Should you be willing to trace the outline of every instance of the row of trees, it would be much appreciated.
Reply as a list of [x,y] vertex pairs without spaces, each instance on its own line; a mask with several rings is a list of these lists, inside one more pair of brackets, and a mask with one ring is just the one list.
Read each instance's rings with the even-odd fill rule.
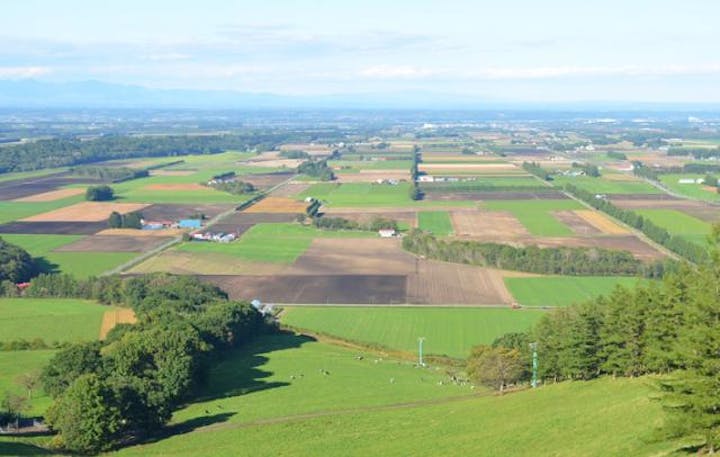
[[[701,435],[710,451],[720,446],[720,409],[718,405],[718,380],[720,376],[720,333],[717,326],[720,319],[720,254],[717,244],[720,240],[720,226],[713,231],[714,247],[709,261],[698,267],[685,265],[668,275],[659,283],[639,285],[633,289],[617,288],[611,295],[549,313],[527,334],[508,334],[496,341],[493,346],[505,348],[503,365],[513,367],[502,379],[494,378],[495,385],[505,385],[528,378],[531,365],[529,342],[536,342],[539,359],[538,377],[543,381],[585,380],[604,375],[632,377],[647,374],[662,374],[659,383],[669,414],[669,430],[676,435]],[[470,367],[487,361],[474,354],[468,362]]]
[[217,190],[229,193],[235,195],[241,195],[255,192],[256,190],[255,186],[251,183],[238,180],[232,180],[230,181],[221,181],[216,183],[210,184],[210,188],[211,187]]
[[0,238],[0,282],[7,282],[11,283],[2,287],[4,289],[8,287],[12,289],[16,288],[15,283],[25,282],[42,271],[30,254],[19,246],[9,243]]
[[115,196],[114,191],[110,186],[104,185],[98,186],[91,186],[86,189],[85,198],[88,201],[108,201],[113,200]]
[[258,148],[271,148],[293,136],[285,132],[263,132],[259,131],[233,135],[181,135],[159,136],[104,136],[91,140],[85,140],[78,138],[61,138],[38,141],[3,147],[0,151],[0,173],[26,171],[48,168],[86,164],[108,160],[141,157],[157,157],[193,154],[214,154],[229,150],[248,150]]
[[538,177],[543,180],[548,181],[552,180],[552,177],[550,173],[539,165],[538,163],[534,162],[523,162],[522,168],[529,173]]
[[287,150],[279,152],[278,156],[280,157],[290,159],[309,159],[312,157],[307,152],[300,150]]
[[663,263],[645,264],[634,258],[632,254],[626,251],[591,248],[568,247],[548,248],[540,248],[536,246],[519,247],[503,244],[438,239],[431,234],[414,228],[403,240],[404,249],[419,255],[438,260],[499,268],[503,269],[544,274],[579,275],[644,275],[650,277],[658,277],[663,275],[668,265]]
[[298,173],[304,174],[318,179],[321,181],[332,181],[335,177],[333,171],[327,164],[327,160],[309,160],[300,164],[297,169]]
[[328,230],[356,230],[377,231],[383,229],[391,229],[398,230],[398,224],[396,220],[381,217],[379,216],[373,217],[370,221],[361,223],[359,222],[340,217],[332,217],[322,216],[313,219],[313,225],[319,229]]
[[115,183],[149,176],[149,171],[145,169],[141,170],[138,170],[126,167],[112,167],[90,166],[72,168],[70,171],[73,175],[80,176],[85,176],[98,179],[104,181],[109,181]]
[[707,259],[707,248],[686,240],[677,236],[673,236],[665,229],[659,226],[635,212],[631,210],[623,209],[616,206],[606,199],[598,197],[594,194],[571,184],[566,184],[565,190],[569,193],[589,204],[591,206],[610,215],[611,216],[644,233],[647,237],[677,254],[695,263],[701,263]]
[[720,147],[712,148],[681,148],[673,147],[668,149],[667,154],[671,156],[685,156],[692,155],[696,159],[701,160],[699,159],[715,158],[720,157]]
[[695,174],[714,173],[720,173],[720,165],[715,164],[693,163],[688,163],[681,166],[663,167],[648,167],[639,161],[633,161],[633,173],[637,176],[656,181],[659,181],[659,176],[665,174],[672,174],[691,173]]
[[74,344],[58,352],[44,369],[41,378],[43,388],[54,400],[46,415],[47,422],[57,433],[55,444],[64,449],[79,453],[94,453],[143,439],[159,431],[169,419],[173,410],[192,396],[203,382],[211,364],[224,350],[241,345],[265,329],[264,318],[250,304],[228,301],[225,292],[193,278],[164,275],[154,275],[120,280],[113,284],[121,289],[122,305],[132,307],[138,318],[137,324],[122,324],[114,328],[104,341]]
[[108,219],[108,226],[111,228],[117,228],[142,229],[142,214],[137,212],[133,212],[125,214],[124,215],[117,212],[113,211],[110,215]]

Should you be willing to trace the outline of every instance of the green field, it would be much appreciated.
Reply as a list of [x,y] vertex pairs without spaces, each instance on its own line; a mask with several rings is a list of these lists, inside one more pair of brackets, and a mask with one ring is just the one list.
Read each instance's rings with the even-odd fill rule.
[[505,283],[517,302],[522,305],[532,307],[551,306],[556,307],[569,305],[589,300],[596,297],[609,294],[617,285],[631,287],[642,280],[634,277],[587,277],[552,276],[548,277],[533,277],[505,278]]
[[420,229],[429,231],[438,236],[445,236],[453,234],[453,228],[448,211],[422,211],[418,213],[418,224]]
[[577,177],[557,176],[553,180],[556,186],[561,187],[567,184],[571,184],[586,191],[601,194],[659,194],[663,193],[661,190],[641,180],[625,181],[620,181],[604,179],[602,177],[596,178],[584,176]]
[[[375,354],[311,341],[300,336],[265,336],[246,349],[233,353],[211,371],[204,398],[175,413],[173,420],[179,431],[157,441],[120,450],[111,455],[126,456],[294,456],[301,455],[324,456],[427,456],[448,455],[497,456],[614,456],[621,455],[648,456],[663,455],[674,450],[678,444],[657,440],[656,429],[663,421],[662,405],[650,399],[652,392],[649,378],[604,378],[588,382],[567,382],[500,396],[487,391],[454,385],[442,369],[415,368],[412,363],[388,359]],[[2,437],[0,441],[0,451],[7,455],[19,454],[38,455],[43,451],[29,444],[45,444],[49,438],[17,439]]]
[[479,344],[489,344],[497,337],[509,332],[526,330],[544,314],[539,311],[520,311],[507,309],[453,308],[396,308],[388,307],[378,308],[348,307],[287,307],[283,315],[282,322],[292,326],[367,344],[375,344],[393,349],[405,351],[417,351],[417,337],[426,336],[425,349],[427,353],[457,357],[466,357],[472,346]]
[[103,314],[112,307],[103,306],[91,301],[76,299],[60,299],[0,298],[0,341],[6,341],[23,339],[30,340],[37,338],[43,339],[46,343],[72,341],[86,341],[98,339]]
[[707,237],[710,233],[712,228],[711,224],[691,216],[678,210],[664,209],[640,209],[635,211],[657,225],[666,229],[672,235],[676,235],[689,241],[705,246],[707,243]]
[[313,227],[290,223],[262,223],[254,226],[242,235],[240,239],[231,243],[188,242],[181,245],[177,249],[189,252],[215,252],[233,256],[246,260],[253,261],[281,263],[291,264],[306,251],[314,238],[344,238],[377,237],[376,232],[356,231],[340,231],[318,230]]
[[32,256],[42,258],[54,270],[82,277],[96,276],[129,261],[140,254],[134,252],[52,252],[57,248],[75,241],[83,237],[75,235],[37,235],[15,234],[2,234],[0,237],[27,250]]
[[507,211],[511,212],[527,229],[531,234],[539,236],[570,236],[574,234],[569,227],[550,214],[554,211],[584,209],[581,204],[573,200],[507,200],[487,201],[483,202],[483,207],[490,210]]
[[[47,363],[55,352],[54,350],[28,350],[26,351],[0,351],[0,400],[4,397],[5,393],[9,392],[17,394],[28,394],[16,381],[19,376],[26,373],[35,373],[40,371]],[[33,415],[42,415],[51,403],[51,399],[40,390],[39,388],[32,396],[30,403],[30,408],[27,413]],[[3,447],[2,438],[0,438],[0,455],[14,455],[7,453],[3,453]]]
[[705,201],[720,201],[720,193],[705,189],[703,184],[682,184],[677,181],[680,179],[693,179],[704,178],[704,175],[694,174],[662,174],[659,178],[662,183],[668,188],[674,192],[690,198]]
[[411,183],[401,183],[396,186],[365,183],[349,183],[343,184],[327,183],[313,185],[298,195],[298,199],[304,199],[309,196],[325,201],[329,206],[342,207],[394,206],[401,206],[412,203],[409,194]]

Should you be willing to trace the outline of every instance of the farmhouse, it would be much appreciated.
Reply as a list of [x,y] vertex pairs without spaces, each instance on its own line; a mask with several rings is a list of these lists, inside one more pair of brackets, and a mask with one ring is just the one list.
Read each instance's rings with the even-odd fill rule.
[[183,228],[198,229],[202,227],[202,220],[200,219],[183,219],[178,222],[178,226],[179,228]]
[[379,236],[383,238],[390,238],[395,236],[397,232],[393,229],[380,229],[378,232]]
[[434,182],[434,177],[430,175],[420,175],[422,176],[418,176],[418,181],[421,182]]

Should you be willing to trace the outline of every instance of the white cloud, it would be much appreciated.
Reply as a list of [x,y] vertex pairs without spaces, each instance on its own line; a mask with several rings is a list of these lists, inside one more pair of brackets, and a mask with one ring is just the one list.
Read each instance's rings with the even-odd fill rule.
[[47,67],[32,66],[16,67],[4,67],[0,66],[0,79],[16,79],[31,78],[44,75],[51,73],[51,69]]
[[368,67],[360,71],[361,76],[369,78],[392,79],[403,79],[424,78],[433,76],[437,76],[440,72],[426,68],[404,65],[378,65],[374,66]]

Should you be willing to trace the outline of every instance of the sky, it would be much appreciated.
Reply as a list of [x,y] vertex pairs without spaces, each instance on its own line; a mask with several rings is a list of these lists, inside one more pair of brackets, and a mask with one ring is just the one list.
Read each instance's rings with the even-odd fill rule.
[[103,0],[3,0],[0,4],[0,79],[32,79],[55,82],[96,80],[164,89],[206,89],[296,95],[427,93],[478,97],[493,101],[569,102],[583,101],[720,102],[720,26],[720,2],[713,0],[474,0],[381,0],[284,0],[193,0]]

